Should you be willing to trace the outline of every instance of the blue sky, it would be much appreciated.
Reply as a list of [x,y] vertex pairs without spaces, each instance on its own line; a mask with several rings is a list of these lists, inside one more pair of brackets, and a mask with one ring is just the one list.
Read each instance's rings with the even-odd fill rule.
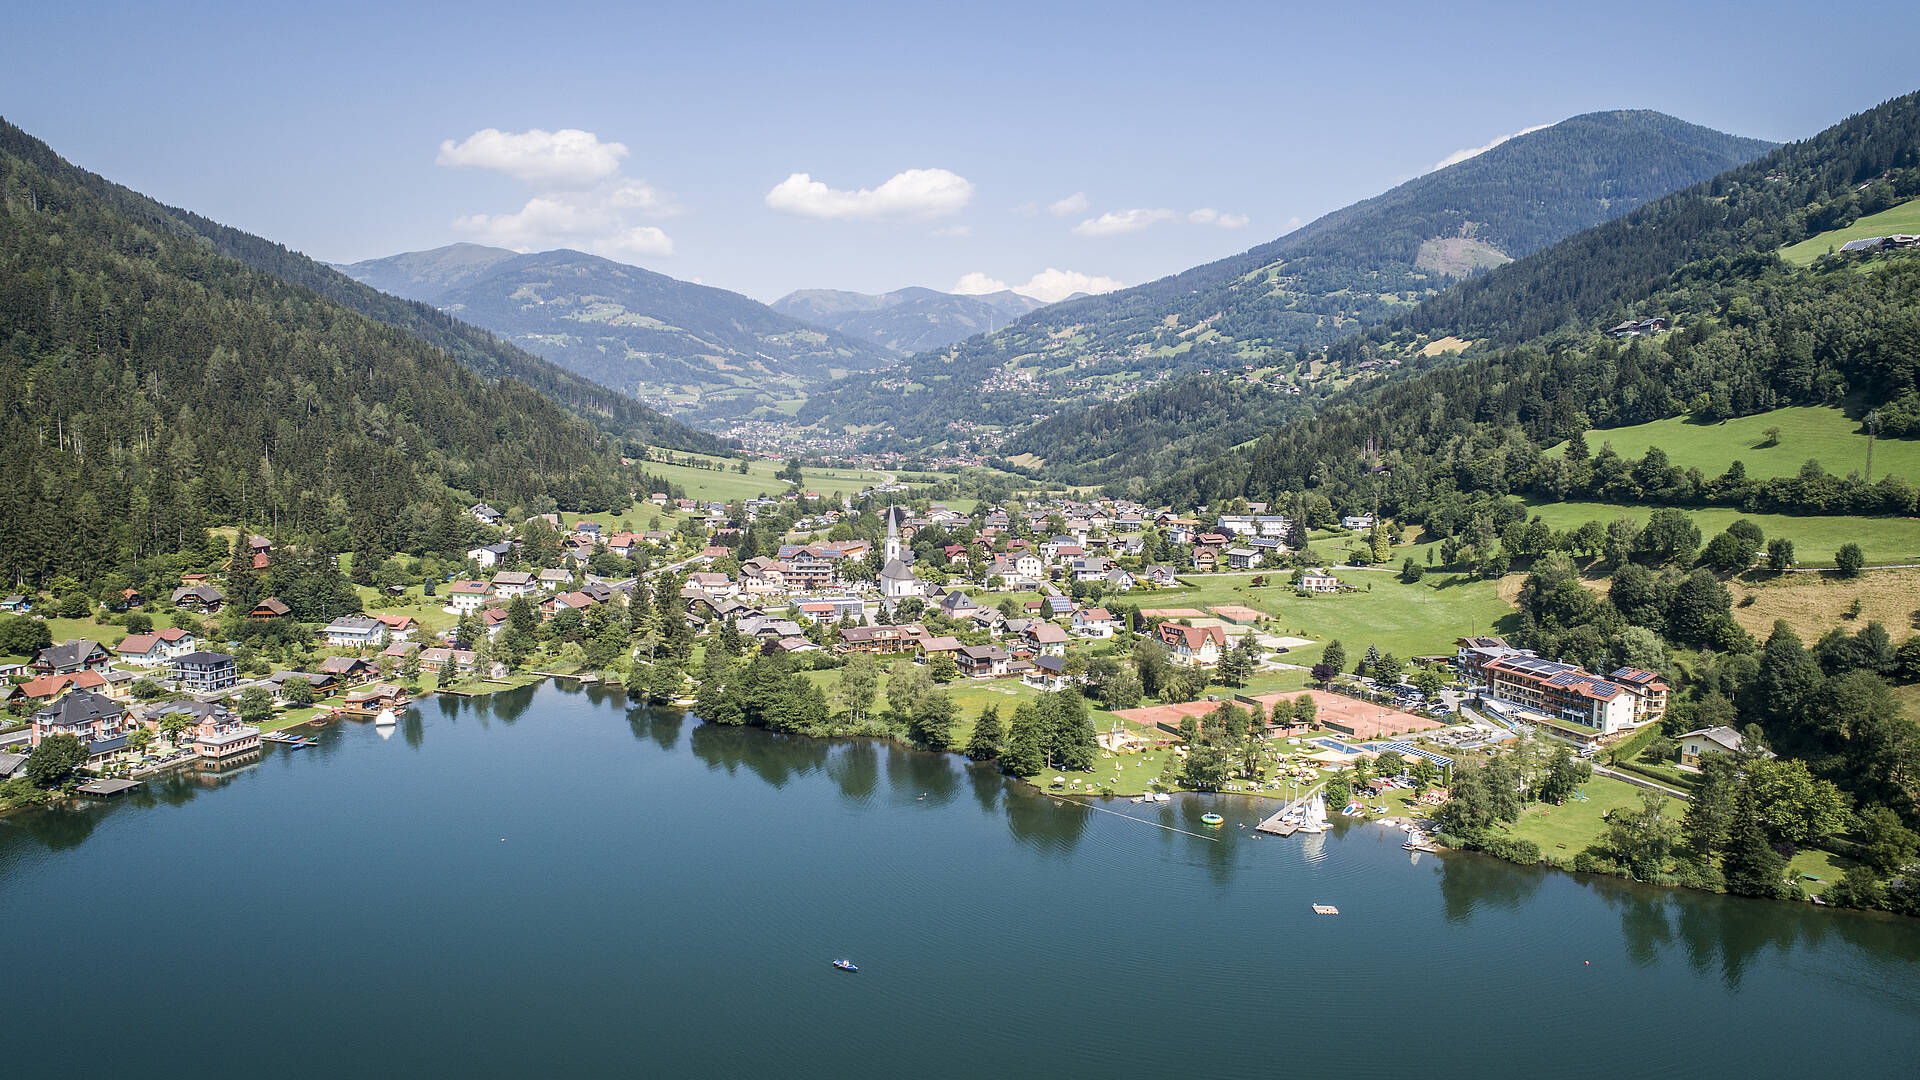
[[1920,52],[1920,5],[1889,3],[1635,5],[1349,4],[1107,4],[316,4],[29,5],[8,12],[9,62],[0,72],[0,112],[79,164],[161,199],[337,262],[470,240],[531,249],[575,246],[768,301],[794,288],[990,287],[999,281],[1043,293],[1090,283],[1138,283],[1244,249],[1513,131],[1604,108],[1653,108],[1728,132],[1785,141],[1920,85],[1920,68],[1891,59]]

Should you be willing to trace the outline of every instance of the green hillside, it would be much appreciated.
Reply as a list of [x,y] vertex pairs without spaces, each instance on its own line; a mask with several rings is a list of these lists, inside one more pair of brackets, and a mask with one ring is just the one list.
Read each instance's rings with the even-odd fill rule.
[[[1608,444],[1623,457],[1639,458],[1653,445],[1663,449],[1677,466],[1699,468],[1709,476],[1719,476],[1738,459],[1755,480],[1795,475],[1809,459],[1818,461],[1827,471],[1840,475],[1865,468],[1868,439],[1860,423],[1834,407],[1792,407],[1706,424],[1678,417],[1636,425],[1588,431],[1584,437],[1592,450]],[[1874,441],[1874,477],[1898,476],[1920,483],[1920,441],[1882,438]],[[1552,457],[1563,456],[1566,444],[1560,443],[1545,452]],[[1770,444],[1769,429],[1777,429],[1778,442]]]
[[175,552],[195,561],[206,556],[212,528],[240,524],[327,550],[444,551],[460,548],[467,494],[510,508],[598,510],[625,506],[640,474],[619,464],[619,445],[519,380],[485,381],[441,349],[218,252],[202,237],[136,194],[69,165],[19,129],[0,123],[0,341],[0,415],[0,521],[7,523],[0,572],[8,581],[42,583],[60,573],[95,582],[105,573],[165,572]]
[[[1835,551],[1848,542],[1860,543],[1869,565],[1920,563],[1920,518],[1864,518],[1845,516],[1748,513],[1730,508],[1688,508],[1687,512],[1706,539],[1710,538],[1737,520],[1749,520],[1760,526],[1767,538],[1784,538],[1794,542],[1796,559],[1802,567],[1833,567]],[[1628,517],[1644,525],[1652,514],[1653,506],[1595,502],[1563,502],[1529,504],[1526,511],[1557,530],[1574,530],[1588,521],[1609,522]]]
[[1797,266],[1807,266],[1820,256],[1836,250],[1851,240],[1895,234],[1920,234],[1920,199],[1914,199],[1883,211],[1861,217],[1848,226],[1827,231],[1782,248],[1779,253],[1783,259]]
[[762,406],[777,408],[846,371],[870,369],[889,362],[890,355],[879,346],[787,317],[748,297],[567,249],[493,259],[481,252],[438,249],[352,264],[344,269],[359,280],[378,283],[485,328],[574,373],[701,421],[743,418]]
[[1771,144],[1727,135],[1649,111],[1586,114],[1503,143],[1486,153],[1404,183],[1239,255],[1134,288],[1052,305],[991,336],[970,338],[956,347],[915,357],[907,371],[853,380],[809,401],[799,418],[839,428],[884,420],[908,438],[942,430],[949,419],[1023,426],[1036,414],[1138,392],[1166,374],[1273,362],[1296,367],[1295,351],[1318,348],[1396,316],[1482,266],[1518,258],[1764,153]]

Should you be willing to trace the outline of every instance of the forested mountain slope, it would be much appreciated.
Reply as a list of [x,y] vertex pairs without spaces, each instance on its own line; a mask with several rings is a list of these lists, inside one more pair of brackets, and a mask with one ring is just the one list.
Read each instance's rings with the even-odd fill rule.
[[998,333],[913,359],[907,369],[849,383],[809,403],[799,416],[834,426],[913,417],[921,430],[938,430],[951,420],[1017,424],[1068,405],[1133,393],[1169,372],[1223,366],[1293,364],[1292,352],[1320,347],[1390,318],[1466,276],[1508,261],[1764,153],[1771,144],[1703,129],[1657,112],[1590,113],[1510,140],[1483,154],[1400,185],[1237,256],[1135,288],[1050,306]]
[[205,548],[208,527],[240,524],[336,550],[421,550],[454,521],[466,496],[529,509],[624,507],[640,475],[619,465],[619,444],[516,378],[486,381],[433,344],[226,255],[148,200],[69,165],[16,128],[0,124],[0,501],[8,536],[0,546],[0,576],[34,583],[59,572],[87,580],[142,558]]
[[892,360],[879,346],[787,317],[745,296],[568,249],[500,258],[466,274],[422,270],[423,257],[434,256],[446,264],[449,248],[353,264],[344,269],[358,279],[382,281],[453,316],[472,321],[577,374],[704,420],[735,419],[852,370],[869,370]]
[[[1335,347],[1335,357],[1379,356],[1438,329],[1510,336],[1536,328],[1542,336],[1522,344],[1356,386],[1246,447],[1162,476],[1150,487],[1154,497],[1180,502],[1240,496],[1281,500],[1310,489],[1350,506],[1373,506],[1415,521],[1469,493],[1723,505],[1788,512],[1914,513],[1916,493],[1901,479],[1866,483],[1810,470],[1799,477],[1759,485],[1737,471],[1712,479],[1672,463],[1542,457],[1541,448],[1587,430],[1687,414],[1703,422],[1794,404],[1885,405],[1892,433],[1920,432],[1920,259],[1908,253],[1825,259],[1799,270],[1777,258],[1777,248],[1872,208],[1920,195],[1920,95],[1910,95],[1466,285],[1358,342]],[[1624,313],[1671,318],[1673,331],[1616,342],[1599,331]]]

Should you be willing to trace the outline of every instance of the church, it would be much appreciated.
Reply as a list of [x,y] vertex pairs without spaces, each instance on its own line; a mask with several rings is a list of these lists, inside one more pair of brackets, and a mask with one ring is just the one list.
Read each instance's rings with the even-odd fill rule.
[[925,583],[916,577],[904,557],[899,530],[899,509],[890,507],[887,511],[887,531],[884,548],[884,562],[878,576],[878,584],[884,603],[890,607],[898,600],[923,596]]

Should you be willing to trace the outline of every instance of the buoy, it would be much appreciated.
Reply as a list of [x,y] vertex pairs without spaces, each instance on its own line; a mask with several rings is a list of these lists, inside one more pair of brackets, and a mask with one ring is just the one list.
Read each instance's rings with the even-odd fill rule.
[[1590,959],[1589,961],[1585,961],[1583,962],[1586,966],[1590,966]]

